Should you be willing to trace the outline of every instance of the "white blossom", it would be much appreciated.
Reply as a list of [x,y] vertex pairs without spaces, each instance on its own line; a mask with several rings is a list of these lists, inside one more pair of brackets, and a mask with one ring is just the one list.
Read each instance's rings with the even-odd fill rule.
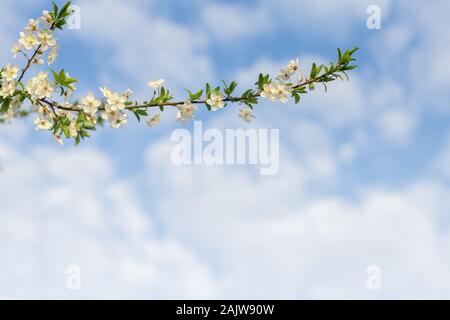
[[47,10],[45,10],[44,9],[43,14],[38,20],[42,22],[46,25],[46,27],[50,28],[54,22],[54,20],[53,18]]
[[109,122],[111,127],[115,129],[118,129],[125,125],[128,121],[128,115],[122,112],[115,110],[108,110],[104,112],[103,111],[102,117],[103,119],[108,121]]
[[148,85],[149,87],[155,89],[155,90],[158,89],[164,85],[165,81],[164,79],[162,79],[158,80],[150,81]]
[[153,127],[157,126],[160,123],[161,119],[161,115],[159,114],[157,114],[149,118],[146,122],[146,123],[149,127]]
[[47,30],[40,30],[38,34],[38,40],[44,51],[48,49],[49,47],[53,47],[56,46],[56,42],[57,43],[53,36],[52,32]]
[[38,20],[30,19],[26,27],[25,26],[25,31],[29,32],[27,33],[32,33],[36,32],[39,28],[40,21]]
[[126,124],[127,124],[128,120],[128,115],[122,112],[119,112],[117,116],[114,120],[115,121],[111,122],[111,127],[115,129],[119,129],[120,128]]
[[213,111],[215,111],[224,107],[225,106],[225,102],[223,100],[224,98],[222,94],[217,92],[212,92],[209,99],[207,100],[207,104],[210,106]]
[[16,90],[17,86],[18,85],[16,81],[7,81],[6,83],[5,81],[0,89],[0,96],[4,98],[8,97],[9,96],[13,96]]
[[295,60],[290,60],[290,62],[288,64],[287,68],[293,75],[298,69],[299,60],[298,58]]
[[133,91],[131,89],[127,89],[123,94],[124,98],[125,97],[128,101],[133,94]]
[[61,146],[64,146],[64,142],[60,134],[54,134],[53,137],[56,143]]
[[49,65],[53,64],[56,60],[58,56],[58,54],[59,46],[57,45],[53,47],[48,56],[48,65]]
[[252,110],[249,108],[241,108],[239,111],[239,117],[244,121],[248,123],[249,123],[256,117],[252,114]]
[[289,81],[291,77],[295,74],[298,69],[299,59],[295,59],[297,60],[290,60],[286,68],[280,70],[280,73],[278,74],[278,78],[283,81]]
[[41,65],[45,64],[44,59],[43,59],[41,54],[37,54],[34,58],[32,62],[34,64]]
[[288,100],[288,95],[289,95],[291,91],[291,87],[282,82],[277,83],[265,84],[261,93],[261,96],[266,98],[272,101],[276,101],[278,100],[282,102],[282,103],[286,103]]
[[107,100],[108,105],[105,107],[113,111],[121,110],[125,109],[127,100],[122,94],[117,93],[113,93]]
[[36,124],[36,130],[46,131],[50,130],[53,126],[53,123],[47,119],[39,117],[37,117],[34,121],[35,126]]
[[12,47],[11,52],[13,55],[13,59],[15,59],[19,53],[20,53],[22,49],[20,44],[16,44]]
[[108,99],[111,95],[112,97],[112,92],[109,88],[105,87],[101,87],[100,90],[104,96],[104,97]]
[[1,73],[2,78],[6,80],[7,81],[11,81],[17,78],[19,70],[19,66],[14,66],[10,64],[8,64],[3,70]]
[[37,101],[35,100],[42,99],[52,96],[55,89],[53,85],[48,80],[48,73],[40,72],[37,76],[30,79],[26,84],[25,88],[27,92],[31,95],[32,100]]
[[101,105],[101,101],[95,98],[96,97],[92,94],[94,93],[89,93],[87,96],[82,99],[81,98],[80,105],[82,106],[83,110],[85,113],[93,115],[97,113],[98,111],[98,109]]
[[195,112],[197,111],[197,107],[193,105],[190,101],[186,101],[183,105],[178,106],[178,110],[176,118],[176,121],[186,123],[192,120],[195,116]]
[[106,103],[105,109],[108,111],[117,111],[125,109],[128,99],[125,94],[116,92],[113,92],[109,89],[105,87],[100,89],[106,99],[107,105]]
[[78,133],[77,124],[75,119],[74,119],[70,122],[69,127],[69,133],[70,137],[75,138],[79,137],[78,136]]
[[24,48],[27,50],[31,50],[34,46],[38,44],[38,42],[37,38],[33,35],[27,34],[23,32],[20,32],[19,44]]

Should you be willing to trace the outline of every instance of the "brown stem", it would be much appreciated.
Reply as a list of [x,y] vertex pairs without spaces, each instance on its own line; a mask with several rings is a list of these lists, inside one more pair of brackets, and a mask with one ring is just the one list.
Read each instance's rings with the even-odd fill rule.
[[42,45],[40,44],[35,51],[31,57],[32,58],[28,58],[28,60],[27,64],[23,70],[22,68],[22,72],[18,80],[19,83],[23,78],[26,72],[31,66],[33,61],[39,52],[42,47]]
[[[177,101],[173,102],[166,102],[162,103],[146,104],[127,106],[124,110],[132,110],[148,108],[172,107],[176,107],[185,103],[185,101]],[[59,104],[59,103],[48,98],[38,100],[50,106],[56,108],[60,110],[72,112],[82,112],[81,108],[70,107],[66,107]],[[316,78],[307,80],[297,85],[292,87],[294,90],[312,83],[316,83],[320,81],[326,74],[324,74]],[[245,97],[229,97],[222,100],[225,102],[240,103],[249,99]],[[190,102],[193,104],[207,104],[207,100],[195,100]],[[262,96],[260,92],[255,93],[257,94],[252,95],[253,98]],[[99,108],[99,111],[105,111],[105,106]]]

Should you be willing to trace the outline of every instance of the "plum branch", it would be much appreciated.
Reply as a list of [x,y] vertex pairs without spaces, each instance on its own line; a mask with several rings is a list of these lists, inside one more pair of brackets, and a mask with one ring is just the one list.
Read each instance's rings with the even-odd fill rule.
[[[0,78],[0,123],[11,122],[14,118],[37,114],[34,123],[37,130],[50,131],[58,144],[64,144],[63,138],[74,139],[77,144],[106,122],[113,128],[118,129],[128,123],[128,113],[134,114],[139,122],[146,116],[146,124],[151,127],[155,126],[160,122],[161,114],[167,108],[177,108],[176,120],[185,123],[194,119],[199,105],[213,112],[224,108],[231,104],[240,104],[239,117],[250,123],[255,117],[252,112],[262,98],[275,102],[287,103],[291,98],[296,104],[300,103],[302,95],[315,90],[316,84],[322,84],[327,91],[327,83],[337,80],[350,80],[347,72],[356,68],[353,55],[359,48],[343,51],[337,48],[337,62],[326,65],[313,64],[307,77],[300,69],[298,59],[292,60],[273,78],[267,74],[260,74],[254,86],[237,95],[238,82],[234,81],[217,86],[207,83],[203,89],[194,92],[186,89],[187,97],[183,100],[175,100],[165,85],[166,81],[162,79],[149,82],[150,92],[148,100],[141,102],[131,100],[133,94],[130,88],[124,92],[117,92],[105,87],[100,89],[103,97],[99,99],[92,92],[75,102],[71,102],[78,80],[64,70],[56,71],[50,68],[48,72],[41,72],[24,82],[25,77],[33,65],[45,64],[44,54],[49,66],[57,60],[59,46],[54,36],[57,29],[62,30],[67,23],[67,18],[72,14],[70,1],[60,9],[54,2],[52,11],[43,11],[42,16],[35,20],[31,18],[20,36],[18,42],[12,49],[13,59],[22,54],[27,60],[19,75],[19,66],[9,64],[1,69]],[[149,109],[159,109],[156,114],[150,116]],[[24,107],[26,101],[29,108]]]

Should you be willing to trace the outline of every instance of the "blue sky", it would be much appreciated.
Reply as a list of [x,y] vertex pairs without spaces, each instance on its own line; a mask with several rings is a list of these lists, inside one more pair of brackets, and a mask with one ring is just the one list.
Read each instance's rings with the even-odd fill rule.
[[[266,1],[95,1],[75,1],[81,9],[82,28],[58,33],[62,48],[55,68],[64,68],[80,80],[78,96],[106,85],[117,90],[133,89],[137,97],[145,99],[148,94],[147,81],[164,77],[176,95],[183,95],[183,88],[200,89],[205,81],[238,80],[242,87],[252,84],[260,72],[276,72],[290,59],[299,57],[305,71],[314,60],[324,63],[335,60],[336,48],[361,47],[357,55],[359,68],[352,73],[350,82],[333,83],[326,94],[321,90],[305,98],[300,106],[263,103],[254,111],[257,118],[251,125],[243,124],[233,109],[211,114],[203,111],[197,114],[206,128],[272,128],[280,130],[280,174],[261,178],[253,168],[234,166],[175,166],[170,162],[171,134],[178,126],[171,111],[163,115],[163,125],[151,129],[133,122],[119,131],[103,128],[81,146],[56,147],[50,135],[33,130],[30,118],[0,128],[0,253],[0,297],[55,298],[448,298],[450,294],[450,234],[448,214],[450,209],[450,137],[449,122],[450,50],[446,1],[308,1],[292,0]],[[47,1],[0,0],[3,9],[0,15],[0,65],[11,63],[9,49],[29,18],[36,17],[49,6]],[[82,291],[66,290],[66,266],[75,264],[82,269]],[[381,7],[382,30],[368,30],[366,8],[373,3]],[[366,268],[372,264],[381,267],[382,290],[368,290]]]

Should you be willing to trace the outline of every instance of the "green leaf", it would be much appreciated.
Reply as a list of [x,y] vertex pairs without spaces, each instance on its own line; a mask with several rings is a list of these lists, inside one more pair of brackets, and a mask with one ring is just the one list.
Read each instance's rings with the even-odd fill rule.
[[69,8],[70,10],[71,1],[68,2],[64,5],[59,13],[58,17],[56,18],[61,19],[66,17],[71,14],[70,13],[70,12]]
[[231,82],[232,83],[228,86],[225,81],[221,81],[224,83],[225,87],[224,91],[225,93],[228,97],[232,95],[232,94],[235,90],[237,86],[237,83],[235,81]]
[[189,96],[189,98],[192,102],[193,101],[200,99],[202,97],[204,90],[201,90],[195,93],[192,93],[190,90],[186,89],[184,89],[188,92]]
[[55,20],[58,16],[58,11],[59,11],[58,7],[56,3],[52,1],[53,9],[53,18],[55,18]]
[[83,127],[85,130],[96,131],[96,127],[93,125],[86,125]]
[[272,83],[271,82],[270,75],[268,74],[266,75],[260,74],[257,83],[255,83],[260,91],[263,91],[264,87],[264,85]]
[[97,123],[99,126],[103,126],[104,124],[104,119],[100,116],[98,116],[97,119]]
[[133,112],[133,113],[139,122],[140,122],[141,118],[141,116],[148,116],[148,112],[146,110],[142,109],[136,109],[131,111]]
[[314,79],[319,75],[322,70],[324,66],[322,65],[321,64],[318,68],[317,65],[314,63],[313,63],[310,75],[310,79]]
[[298,104],[300,102],[301,98],[300,94],[298,93],[300,92],[294,91],[292,93],[292,97],[293,97],[296,104]]
[[136,109],[135,112],[140,115],[143,116],[148,116],[148,112],[146,110],[142,109]]
[[58,73],[54,70],[51,68],[48,69],[51,71],[51,72],[53,76],[55,83],[56,84],[57,84],[58,78]]
[[8,112],[11,100],[11,98],[7,97],[9,98],[4,99],[1,106],[0,111],[0,113],[4,113]]
[[68,126],[63,126],[62,129],[62,131],[64,135],[66,138],[67,139],[71,138],[70,137],[70,133],[69,128]]

